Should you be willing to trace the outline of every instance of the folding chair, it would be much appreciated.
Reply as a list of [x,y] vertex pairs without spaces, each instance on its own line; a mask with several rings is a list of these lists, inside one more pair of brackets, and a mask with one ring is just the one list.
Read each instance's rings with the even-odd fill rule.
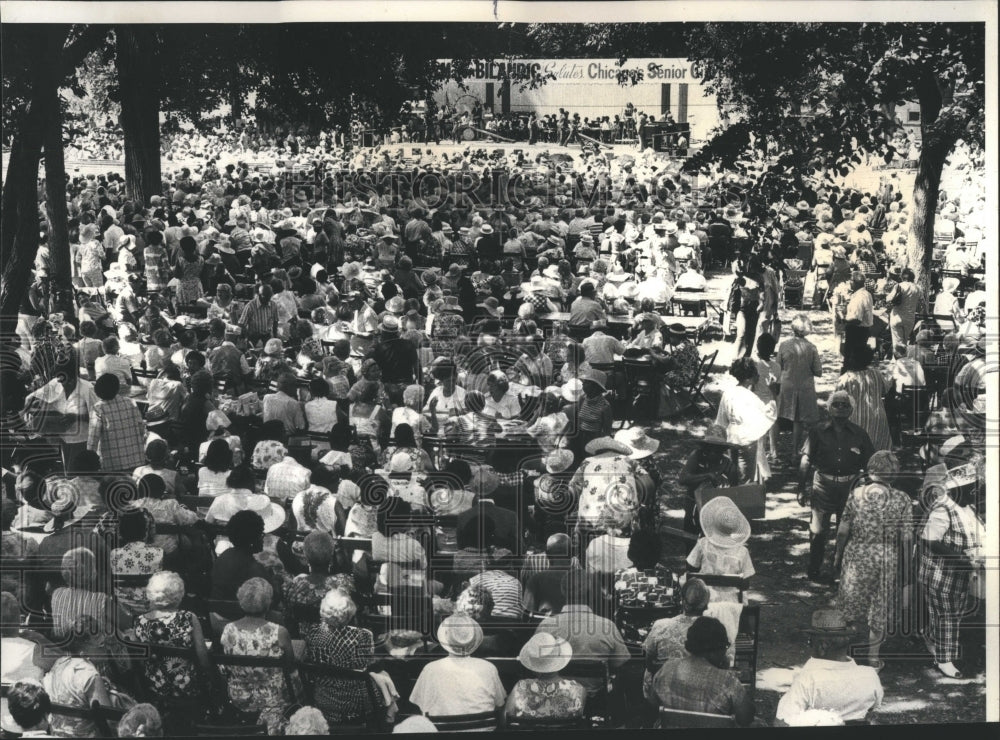
[[[710,355],[703,357],[693,381],[687,390],[692,405],[700,410],[699,403],[700,401],[708,406],[708,411],[712,414],[716,414],[716,405],[705,396],[703,392],[704,387],[711,373],[714,362],[718,354],[719,350],[717,350]],[[706,413],[702,410],[702,414]]]

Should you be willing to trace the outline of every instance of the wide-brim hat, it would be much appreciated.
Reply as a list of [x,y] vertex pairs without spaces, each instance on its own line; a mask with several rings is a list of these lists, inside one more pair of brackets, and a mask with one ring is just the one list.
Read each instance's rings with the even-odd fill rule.
[[460,313],[464,313],[464,309],[459,305],[457,296],[450,295],[446,295],[441,299],[445,302],[441,308],[441,311],[450,311]]
[[841,245],[836,245],[831,248],[831,252],[833,257],[842,259],[846,259],[846,249]]
[[678,229],[677,225],[673,222],[669,222],[665,224],[665,229],[667,234],[673,234],[677,233]]
[[477,304],[477,307],[484,309],[489,315],[496,317],[501,317],[501,313],[498,299],[492,296],[487,298],[481,303]]
[[633,451],[630,457],[634,460],[646,458],[658,450],[660,442],[648,436],[645,431],[640,427],[631,427],[618,431],[614,436],[615,440],[630,447]]
[[555,474],[564,472],[571,466],[574,460],[574,455],[572,451],[568,449],[559,448],[552,451],[543,459],[543,464],[546,471],[550,474]]
[[749,522],[746,517],[728,496],[717,496],[704,504],[701,508],[700,515],[700,522],[706,538],[714,545],[721,548],[733,548],[744,544],[749,538],[751,532]]
[[610,272],[606,274],[606,280],[616,283],[623,283],[631,279],[632,275],[623,271],[619,272]]
[[560,390],[560,394],[563,399],[571,403],[575,403],[583,399],[584,395],[582,383],[580,379],[574,378],[563,384]]
[[810,626],[801,630],[809,634],[824,636],[848,636],[856,634],[857,630],[848,623],[843,613],[837,609],[817,609],[812,613]]
[[610,436],[603,436],[590,441],[585,446],[585,452],[590,455],[595,455],[603,452],[610,451],[622,455],[631,456],[633,450],[628,446]]
[[457,278],[461,275],[464,270],[464,268],[456,263],[452,263],[449,267],[447,271],[447,276],[453,279]]
[[604,391],[606,390],[607,374],[603,371],[591,369],[580,374],[578,377],[581,382],[588,381],[597,385]]
[[496,491],[500,485],[500,478],[496,471],[491,467],[487,465],[481,465],[473,470],[472,477],[468,485],[469,489],[476,493],[482,497],[488,496]]
[[678,323],[668,325],[668,335],[679,338],[687,337],[687,331],[686,327],[682,324]]
[[490,224],[483,224],[480,228],[480,234],[489,235],[495,232]]
[[421,275],[421,281],[425,287],[429,287],[436,286],[440,278],[440,276],[436,268],[431,268],[424,271]]
[[263,494],[258,494],[250,497],[244,508],[253,511],[262,517],[264,524],[264,534],[272,533],[284,525],[286,517],[285,509],[281,505],[274,502],[267,496]]
[[385,303],[385,309],[391,313],[397,315],[402,315],[405,308],[405,302],[403,298],[397,295],[389,299]]
[[356,262],[349,262],[340,266],[339,270],[343,277],[350,279],[359,277],[361,273],[361,265]]
[[619,285],[618,288],[619,296],[627,300],[635,300],[639,294],[639,288],[638,284],[629,280]]
[[526,668],[534,673],[543,674],[557,673],[565,668],[572,660],[573,652],[571,645],[566,639],[547,632],[538,632],[532,636],[519,652],[518,661]]
[[442,648],[452,655],[463,657],[468,656],[475,652],[482,643],[484,635],[481,626],[467,614],[452,614],[442,621],[437,631],[437,638]]

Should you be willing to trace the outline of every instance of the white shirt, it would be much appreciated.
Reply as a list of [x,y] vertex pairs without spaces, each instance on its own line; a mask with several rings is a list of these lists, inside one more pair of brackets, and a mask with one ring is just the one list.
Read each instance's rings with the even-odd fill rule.
[[473,657],[448,657],[428,663],[421,672],[408,699],[428,715],[443,716],[489,712],[503,705],[506,699],[506,692],[500,680],[496,667],[488,661]]
[[436,413],[438,424],[440,424],[451,415],[460,415],[466,412],[465,404],[466,394],[465,389],[457,386],[455,387],[451,396],[445,397],[441,386],[437,386],[431,393],[425,406],[425,411],[429,412],[431,401],[437,400]]
[[297,462],[294,458],[287,456],[281,461],[272,466],[268,471],[263,492],[273,498],[293,498],[297,493],[310,485],[311,471]]
[[36,398],[45,404],[50,412],[56,412],[64,414],[73,414],[82,417],[66,432],[61,435],[63,440],[67,443],[86,442],[88,437],[88,423],[87,419],[98,399],[94,392],[92,383],[83,379],[78,379],[77,384],[73,391],[67,396],[58,378],[54,378],[46,384],[29,395],[27,401]]
[[520,404],[517,398],[510,393],[506,393],[498,402],[491,396],[487,395],[483,415],[496,418],[509,419],[516,418],[521,413]]
[[329,432],[337,422],[337,402],[326,398],[316,398],[305,403],[304,409],[309,431],[325,433]]
[[779,700],[775,718],[785,722],[804,711],[811,709],[825,709],[837,713],[844,721],[863,719],[871,709],[880,706],[884,693],[879,677],[874,668],[857,665],[853,660],[839,661],[810,658],[793,680],[788,692]]

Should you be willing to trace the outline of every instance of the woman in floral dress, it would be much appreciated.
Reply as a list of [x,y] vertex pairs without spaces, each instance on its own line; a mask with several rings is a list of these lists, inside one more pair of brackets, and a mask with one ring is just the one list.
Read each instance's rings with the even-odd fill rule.
[[544,632],[534,634],[519,652],[518,661],[535,675],[530,678],[520,680],[513,688],[507,699],[504,715],[508,722],[520,719],[536,719],[569,720],[583,717],[587,693],[586,688],[576,681],[561,677],[558,673],[568,665],[573,655],[572,647],[566,639]]
[[204,297],[201,276],[204,265],[204,259],[197,254],[197,246],[193,237],[188,236],[182,238],[180,243],[181,253],[177,256],[175,268],[175,276],[180,281],[176,291],[176,301],[178,306],[183,306],[191,304]]
[[[264,578],[250,578],[237,591],[237,601],[246,616],[225,626],[220,641],[224,654],[292,659],[294,654],[289,632],[282,626],[269,621],[265,617],[271,605],[274,590]],[[284,709],[295,701],[295,697],[290,695],[283,673],[280,669],[237,666],[224,667],[228,682],[228,692],[231,703],[239,710],[259,715],[257,721],[267,725],[269,735],[281,735],[285,721],[283,715]]]
[[893,477],[899,473],[900,463],[893,453],[883,450],[875,453],[868,462],[867,471],[870,482],[854,489],[848,499],[838,528],[835,567],[841,572],[837,605],[849,621],[867,621],[870,633],[869,657],[876,668],[880,668],[879,647],[885,636],[886,624],[890,611],[890,602],[897,602],[900,594],[887,591],[887,584],[896,584],[897,566],[900,554],[910,552],[912,504],[907,495],[892,487]]
[[[162,549],[152,544],[155,531],[155,521],[151,513],[143,509],[134,509],[121,513],[118,525],[119,541],[124,544],[110,553],[112,575],[150,575],[161,570],[164,554]],[[144,586],[115,586],[115,596],[117,601],[135,615],[142,614],[148,610]]]
[[105,251],[103,246],[97,238],[98,230],[94,224],[88,224],[83,229],[80,236],[81,242],[78,252],[80,263],[79,269],[81,278],[85,287],[100,287],[104,286],[103,264],[105,257]]
[[163,245],[163,237],[160,231],[151,231],[145,236],[146,244],[143,252],[144,264],[144,269],[147,285],[147,290],[151,291],[164,289],[169,281],[170,277],[169,263],[167,253]]
[[146,588],[146,597],[151,610],[137,618],[133,630],[137,640],[144,643],[181,648],[193,648],[198,665],[184,658],[152,656],[142,662],[146,681],[151,692],[168,705],[186,700],[199,700],[204,688],[202,677],[212,675],[211,663],[206,647],[200,622],[192,612],[179,608],[186,592],[184,582],[178,574],[170,571],[162,571],[152,576]]

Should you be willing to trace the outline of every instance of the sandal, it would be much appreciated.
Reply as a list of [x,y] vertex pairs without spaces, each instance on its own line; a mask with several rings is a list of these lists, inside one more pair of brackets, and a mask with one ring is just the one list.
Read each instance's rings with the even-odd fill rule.
[[[963,674],[958,669],[954,667],[953,663],[936,663],[935,661],[934,666],[939,673],[946,677],[955,679],[962,678]],[[946,666],[944,665],[951,666],[951,671],[947,671],[941,666]]]

